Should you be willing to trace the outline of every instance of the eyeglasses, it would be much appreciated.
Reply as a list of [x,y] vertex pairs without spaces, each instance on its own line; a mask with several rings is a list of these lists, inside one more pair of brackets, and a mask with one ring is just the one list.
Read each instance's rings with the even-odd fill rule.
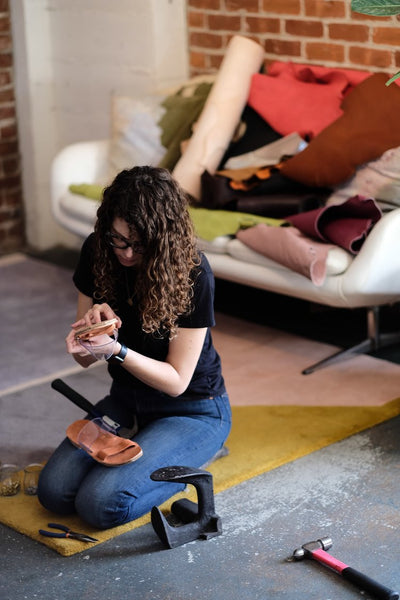
[[118,234],[115,234],[111,232],[107,232],[106,235],[107,241],[110,246],[114,248],[120,249],[122,250],[131,247],[134,253],[138,254],[142,254],[146,251],[142,243],[137,241],[130,241]]

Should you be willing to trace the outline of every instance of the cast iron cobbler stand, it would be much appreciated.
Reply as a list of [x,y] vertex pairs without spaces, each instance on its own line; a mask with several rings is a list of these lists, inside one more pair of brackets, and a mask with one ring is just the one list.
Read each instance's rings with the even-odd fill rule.
[[[187,499],[176,500],[171,507],[171,515],[165,517],[158,507],[154,506],[151,512],[151,520],[154,530],[166,547],[172,548],[200,538],[206,540],[222,534],[222,528],[221,519],[215,512],[212,476],[208,471],[182,466],[171,466],[156,470],[150,476],[153,481],[162,481],[177,482],[185,484],[192,484],[196,489],[199,505]],[[177,518],[180,524],[174,524]]]

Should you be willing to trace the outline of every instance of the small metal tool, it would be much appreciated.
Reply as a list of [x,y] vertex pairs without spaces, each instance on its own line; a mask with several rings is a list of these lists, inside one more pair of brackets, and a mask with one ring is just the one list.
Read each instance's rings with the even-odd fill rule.
[[69,538],[74,539],[85,542],[92,543],[98,541],[97,539],[82,533],[74,532],[68,527],[64,525],[57,523],[48,523],[48,527],[61,530],[63,532],[61,533],[39,529],[39,533],[44,536],[54,538]]
[[112,431],[114,434],[124,438],[129,439],[137,433],[137,427],[136,420],[131,428],[127,428],[123,427],[105,414],[97,409],[94,405],[64,382],[62,379],[56,379],[51,382],[51,387],[66,397],[79,407],[95,418],[101,418],[107,431]]

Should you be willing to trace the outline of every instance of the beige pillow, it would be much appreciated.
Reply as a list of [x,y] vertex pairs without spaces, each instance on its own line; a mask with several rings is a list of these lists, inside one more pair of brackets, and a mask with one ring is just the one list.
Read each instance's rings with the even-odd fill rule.
[[160,120],[166,115],[167,110],[162,104],[170,96],[176,94],[180,89],[182,98],[189,98],[193,96],[197,87],[202,83],[213,83],[215,75],[194,77],[179,85],[172,86],[138,98],[121,93],[114,94],[111,99],[111,135],[109,157],[109,179],[113,178],[120,171],[125,168],[130,168],[136,165],[146,165],[157,166],[166,155],[167,149],[163,146],[161,141],[163,132],[159,124]]
[[161,95],[154,94],[141,98],[133,98],[128,96],[114,95],[111,102],[111,136],[109,156],[109,162],[110,178],[114,177],[121,170],[139,165],[157,165],[163,157],[166,151],[161,142],[161,129],[158,124],[165,111],[161,104],[165,97]]

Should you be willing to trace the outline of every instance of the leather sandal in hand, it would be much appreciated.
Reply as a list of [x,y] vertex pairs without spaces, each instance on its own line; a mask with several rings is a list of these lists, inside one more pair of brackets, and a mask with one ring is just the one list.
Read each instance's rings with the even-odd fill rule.
[[113,318],[105,321],[98,322],[88,326],[84,326],[76,329],[75,334],[75,339],[80,340],[87,340],[93,337],[98,336],[102,334],[112,335],[114,331],[116,323],[118,322],[117,318]]

